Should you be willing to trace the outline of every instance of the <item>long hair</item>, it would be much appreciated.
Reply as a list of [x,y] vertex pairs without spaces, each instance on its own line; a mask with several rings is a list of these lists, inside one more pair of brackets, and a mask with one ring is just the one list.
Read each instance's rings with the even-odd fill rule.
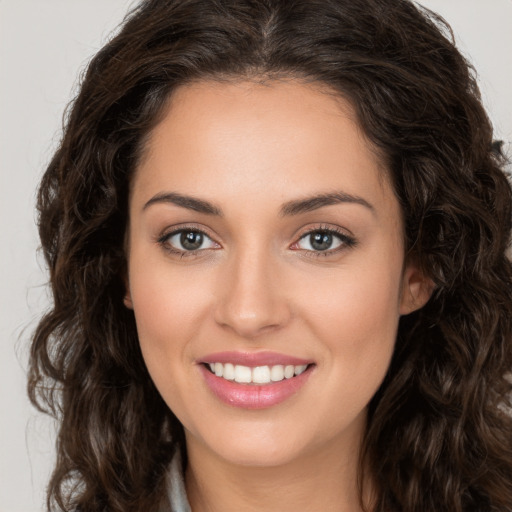
[[126,263],[124,248],[129,184],[147,140],[175,87],[199,80],[268,80],[285,77],[325,85],[353,104],[361,127],[383,158],[405,219],[406,258],[413,258],[435,285],[434,295],[424,308],[401,319],[393,359],[383,384],[371,402],[360,464],[360,481],[366,473],[377,486],[372,511],[501,512],[512,510],[512,420],[510,416],[512,355],[512,265],[505,253],[510,242],[512,192],[499,155],[492,147],[492,128],[481,103],[473,69],[455,48],[450,29],[442,19],[406,0],[145,0],[128,15],[117,33],[91,61],[68,115],[62,140],[41,181],[38,197],[39,233],[50,276],[53,305],[38,325],[33,338],[28,390],[34,404],[60,419],[57,460],[48,490],[48,509],[55,505],[64,510],[127,512],[154,510],[163,499],[166,469],[175,450],[183,446],[183,429],[155,389],[141,356],[133,314],[123,304]]

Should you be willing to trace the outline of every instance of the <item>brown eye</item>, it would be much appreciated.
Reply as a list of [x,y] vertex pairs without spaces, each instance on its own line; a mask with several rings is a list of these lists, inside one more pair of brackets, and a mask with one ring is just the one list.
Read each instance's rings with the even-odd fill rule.
[[203,242],[203,234],[199,232],[189,231],[183,231],[180,236],[180,242],[182,247],[186,250],[198,250],[201,246]]

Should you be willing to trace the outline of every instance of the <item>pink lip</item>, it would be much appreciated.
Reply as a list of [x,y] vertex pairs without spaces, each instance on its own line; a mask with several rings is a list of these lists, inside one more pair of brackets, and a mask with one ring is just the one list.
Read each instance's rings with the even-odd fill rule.
[[229,363],[242,365],[250,367],[263,366],[284,365],[293,365],[295,366],[311,364],[313,361],[273,352],[268,351],[262,352],[222,352],[210,354],[199,360],[200,363]]
[[230,381],[217,376],[208,369],[205,364],[199,364],[198,367],[203,376],[207,385],[211,391],[219,400],[228,405],[239,408],[246,409],[262,409],[271,407],[280,403],[297,394],[307,381],[312,372],[314,365],[311,365],[302,373],[289,379],[284,379],[280,381],[262,385],[252,384],[241,384],[234,381]]

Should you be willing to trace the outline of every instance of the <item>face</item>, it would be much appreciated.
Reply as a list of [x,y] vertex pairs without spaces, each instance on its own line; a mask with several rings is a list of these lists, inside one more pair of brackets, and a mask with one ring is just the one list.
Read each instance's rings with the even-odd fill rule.
[[188,448],[197,447],[233,463],[262,466],[287,463],[320,449],[336,449],[360,439],[365,423],[367,405],[385,376],[393,350],[399,317],[422,304],[420,279],[414,267],[404,265],[403,229],[400,209],[383,167],[359,129],[349,104],[312,86],[290,81],[261,85],[246,83],[221,84],[210,82],[187,85],[175,91],[166,114],[150,136],[147,151],[133,179],[131,192],[126,306],[133,308],[145,363],[162,397],[184,426]]

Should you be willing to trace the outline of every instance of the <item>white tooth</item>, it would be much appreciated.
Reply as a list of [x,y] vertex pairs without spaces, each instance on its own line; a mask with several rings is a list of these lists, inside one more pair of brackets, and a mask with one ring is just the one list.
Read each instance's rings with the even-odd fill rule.
[[240,365],[236,365],[234,369],[235,376],[234,380],[239,383],[250,383],[252,380],[252,372],[250,367]]
[[283,380],[284,378],[284,366],[282,365],[276,365],[272,367],[270,371],[270,378],[273,382],[277,382]]
[[305,371],[307,367],[307,365],[297,365],[299,366],[295,366],[294,373],[296,376],[299,375]]
[[261,366],[257,367],[254,367],[252,371],[252,382],[255,383],[261,383],[259,384],[269,383],[271,379],[270,378],[270,368],[267,366]]
[[286,365],[284,369],[284,377],[287,379],[292,378],[294,375],[295,369],[293,365]]
[[215,362],[215,370],[214,368],[215,374],[216,376],[221,377],[223,376],[223,367],[222,363],[217,362],[216,364]]
[[210,363],[209,366],[212,372],[215,373],[215,365],[214,363]]
[[234,380],[235,378],[235,370],[234,365],[230,363],[226,363],[224,366],[223,375],[224,378],[228,380]]

